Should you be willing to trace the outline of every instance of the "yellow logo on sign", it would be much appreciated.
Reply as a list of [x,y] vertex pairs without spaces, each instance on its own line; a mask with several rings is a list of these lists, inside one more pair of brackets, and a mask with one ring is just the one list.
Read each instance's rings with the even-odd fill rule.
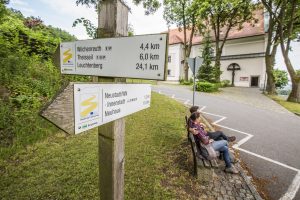
[[63,63],[66,64],[64,63],[69,63],[71,58],[73,57],[72,52],[71,54],[71,49],[69,49],[63,52],[64,59],[63,57]]
[[97,96],[93,96],[81,102],[81,106],[88,106],[87,108],[80,113],[81,117],[85,117],[89,115],[93,115],[93,111],[97,108],[97,104],[96,102],[92,102],[96,97]]

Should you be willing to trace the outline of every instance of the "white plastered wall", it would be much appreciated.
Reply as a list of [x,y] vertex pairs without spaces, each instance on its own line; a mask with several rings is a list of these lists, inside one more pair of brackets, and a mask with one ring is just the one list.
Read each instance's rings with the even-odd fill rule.
[[265,64],[264,61],[264,57],[259,57],[261,58],[251,58],[243,59],[225,60],[221,61],[221,71],[223,72],[221,76],[221,81],[224,80],[229,80],[231,83],[232,77],[232,71],[227,71],[227,67],[232,63],[236,63],[240,66],[241,70],[236,70],[235,73],[235,77],[234,82],[235,86],[244,87],[251,87],[251,77],[258,76],[258,85],[261,89],[263,86],[265,77],[264,68]]
[[171,56],[171,62],[168,62],[168,70],[170,70],[170,75],[167,75],[167,80],[170,81],[178,81],[180,76],[180,69],[181,63],[180,65],[181,59],[181,45],[179,44],[175,44],[173,45],[169,45],[168,54],[168,56]]
[[[227,71],[227,67],[232,63],[236,63],[240,65],[241,70],[235,71],[235,81],[234,79],[235,86],[246,87],[251,87],[251,77],[259,76],[258,83],[258,87],[263,88],[265,79],[265,57],[259,57],[257,58],[232,59],[230,60],[221,60],[221,71],[223,72],[221,75],[221,80],[232,80],[232,71]],[[262,36],[258,36],[249,38],[244,38],[233,40],[227,42],[224,47],[222,56],[228,56],[246,54],[261,53],[265,52],[265,39],[263,34]]]

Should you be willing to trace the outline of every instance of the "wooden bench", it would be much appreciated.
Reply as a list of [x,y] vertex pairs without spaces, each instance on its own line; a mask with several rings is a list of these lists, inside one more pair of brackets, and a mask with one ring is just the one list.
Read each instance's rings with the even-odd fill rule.
[[[197,176],[198,174],[198,168],[201,167],[218,167],[218,163],[214,160],[215,161],[208,160],[203,157],[200,152],[200,150],[196,143],[193,135],[189,130],[188,122],[188,118],[189,117],[185,116],[185,120],[187,129],[187,137],[189,142],[191,146],[193,157],[193,162],[194,176]],[[219,153],[218,151],[217,153]]]

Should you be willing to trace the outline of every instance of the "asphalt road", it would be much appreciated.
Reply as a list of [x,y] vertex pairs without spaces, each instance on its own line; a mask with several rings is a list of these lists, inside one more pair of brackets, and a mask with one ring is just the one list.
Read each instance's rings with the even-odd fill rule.
[[[271,199],[275,200],[280,199],[284,200],[289,199],[300,200],[300,190],[299,192],[300,183],[300,117],[297,116],[287,111],[283,112],[276,110],[268,109],[268,106],[260,105],[258,106],[228,98],[222,98],[222,94],[218,96],[197,92],[195,96],[195,104],[200,106],[205,116],[210,119],[224,131],[228,135],[236,135],[238,144],[234,147],[239,150],[241,158],[250,170],[254,177],[258,178],[265,183],[265,191]],[[188,87],[164,85],[152,86],[153,91],[159,92],[186,104],[192,104],[192,92]],[[258,98],[268,98],[257,93]],[[268,103],[275,104],[272,100]],[[269,101],[264,99],[264,103]]]

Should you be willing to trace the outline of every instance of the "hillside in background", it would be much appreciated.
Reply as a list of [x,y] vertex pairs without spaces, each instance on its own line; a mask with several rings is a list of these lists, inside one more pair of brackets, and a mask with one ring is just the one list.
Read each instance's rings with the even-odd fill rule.
[[53,132],[55,128],[37,114],[44,104],[50,100],[59,89],[63,85],[70,81],[87,81],[90,77],[70,76],[62,76],[58,67],[54,66],[52,58],[60,42],[65,41],[72,41],[76,40],[75,36],[71,35],[65,31],[51,26],[46,26],[40,18],[33,17],[25,18],[21,12],[6,8],[5,4],[1,0],[0,5],[0,120],[0,159],[13,154],[17,150],[44,138]]

